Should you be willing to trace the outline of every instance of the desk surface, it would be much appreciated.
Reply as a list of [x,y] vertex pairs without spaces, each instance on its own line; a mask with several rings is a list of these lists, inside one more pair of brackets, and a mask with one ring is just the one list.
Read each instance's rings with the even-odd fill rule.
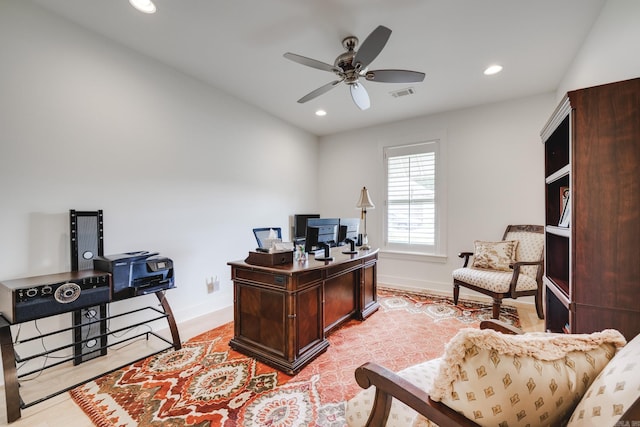
[[243,260],[233,261],[226,263],[231,266],[247,268],[265,271],[275,272],[279,274],[292,275],[299,272],[326,268],[330,266],[364,258],[374,255],[378,253],[378,249],[364,250],[358,250],[358,254],[343,254],[342,251],[348,251],[349,246],[331,247],[330,256],[335,259],[332,261],[316,261],[314,255],[310,254],[305,262],[294,261],[294,263],[271,266],[265,266],[250,264]]

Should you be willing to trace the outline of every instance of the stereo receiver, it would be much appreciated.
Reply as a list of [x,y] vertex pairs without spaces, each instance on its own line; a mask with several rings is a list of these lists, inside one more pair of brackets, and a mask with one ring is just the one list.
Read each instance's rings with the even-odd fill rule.
[[110,274],[101,271],[91,270],[78,271],[16,279],[0,282],[0,311],[4,318],[11,323],[18,323],[72,311],[92,305],[109,303],[111,299],[111,285]]

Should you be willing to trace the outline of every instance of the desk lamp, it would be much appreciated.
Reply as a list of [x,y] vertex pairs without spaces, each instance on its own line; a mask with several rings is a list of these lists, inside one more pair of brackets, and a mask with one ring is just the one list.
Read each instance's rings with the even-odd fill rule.
[[360,249],[363,250],[368,250],[372,248],[368,245],[367,228],[367,222],[366,218],[367,214],[367,208],[373,209],[376,207],[372,202],[368,191],[366,187],[363,187],[361,191],[361,195],[356,207],[361,209],[361,217],[364,221],[364,231],[362,245]]

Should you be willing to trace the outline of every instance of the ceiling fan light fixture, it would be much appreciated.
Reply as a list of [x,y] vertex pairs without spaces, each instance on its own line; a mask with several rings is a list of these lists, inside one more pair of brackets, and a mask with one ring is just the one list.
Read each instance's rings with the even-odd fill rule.
[[491,65],[484,70],[484,74],[487,75],[493,75],[498,73],[502,71],[503,67],[501,65],[495,64],[493,65]]
[[322,117],[327,115],[327,112],[324,110],[320,109],[315,112],[316,117],[317,116]]
[[349,85],[352,99],[356,105],[361,110],[366,110],[370,108],[370,99],[368,93],[363,85],[358,83],[354,83]]
[[157,9],[154,3],[150,0],[129,0],[129,3],[135,8],[140,11],[144,13],[150,14],[154,13],[158,10]]

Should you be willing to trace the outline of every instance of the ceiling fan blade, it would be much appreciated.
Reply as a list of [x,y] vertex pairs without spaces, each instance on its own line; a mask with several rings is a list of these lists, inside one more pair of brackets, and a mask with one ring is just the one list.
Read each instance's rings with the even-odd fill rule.
[[370,33],[361,45],[356,54],[353,60],[353,64],[357,66],[359,64],[360,69],[365,69],[380,53],[386,44],[391,34],[391,30],[388,28],[381,25]]
[[338,84],[344,80],[335,80],[320,87],[299,99],[297,102],[300,103],[304,103],[317,97],[327,92]]
[[306,57],[296,54],[288,52],[283,55],[283,56],[288,59],[301,64],[321,70],[325,71],[342,73],[342,71],[340,68],[311,58]]
[[370,99],[368,94],[365,88],[362,84],[356,83],[350,84],[350,91],[352,98],[354,102],[361,110],[367,110],[370,106]]
[[365,77],[368,81],[392,83],[404,83],[421,82],[425,79],[425,74],[421,72],[405,70],[385,69],[387,70],[374,70],[366,72]]

